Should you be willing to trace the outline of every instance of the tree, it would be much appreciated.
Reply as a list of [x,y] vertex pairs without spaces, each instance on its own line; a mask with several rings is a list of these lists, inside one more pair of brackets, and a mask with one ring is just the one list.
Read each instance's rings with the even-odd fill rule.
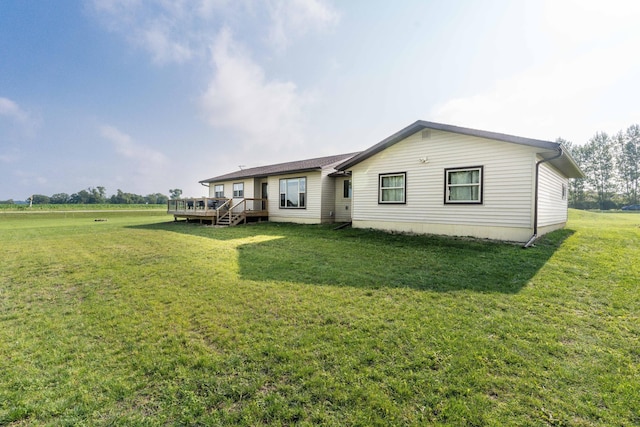
[[86,204],[89,202],[91,195],[87,190],[82,190],[77,193],[72,194],[70,197],[70,203],[77,204]]
[[624,197],[625,202],[631,204],[637,204],[640,188],[640,126],[636,124],[631,126],[624,132],[620,132],[615,136],[616,158],[616,162],[620,183],[620,188]]
[[154,194],[150,194],[146,196],[145,197],[145,202],[149,204],[166,204],[168,200],[167,196],[160,193],[156,193]]
[[34,194],[31,198],[31,202],[34,204],[48,204],[50,203],[50,199],[47,195]]
[[[569,189],[568,206],[574,208],[586,208],[586,183],[584,178],[573,178],[569,180]],[[562,144],[563,148],[571,154],[580,168],[584,169],[586,161],[585,151],[584,146],[575,145],[570,141],[565,140],[559,137],[555,142]]]
[[94,204],[101,204],[106,202],[106,192],[105,187],[99,186],[95,188],[91,188],[91,187],[87,189],[89,194],[89,199],[87,203]]
[[53,194],[50,198],[50,203],[55,204],[65,204],[70,202],[70,197],[68,194],[64,193],[55,193],[57,194]]
[[599,208],[602,210],[609,209],[611,204],[611,196],[615,189],[615,177],[613,157],[611,147],[611,139],[605,132],[598,132],[590,140],[585,147],[586,162],[585,167],[588,182],[596,192]]
[[180,189],[171,189],[169,190],[170,194],[170,199],[173,200],[179,199],[182,194],[182,190]]

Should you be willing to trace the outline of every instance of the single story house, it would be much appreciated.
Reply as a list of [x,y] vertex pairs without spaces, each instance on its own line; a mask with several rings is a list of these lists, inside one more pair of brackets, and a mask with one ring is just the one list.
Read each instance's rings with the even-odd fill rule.
[[[261,201],[261,213],[267,220],[306,223],[351,222],[353,227],[412,233],[463,236],[531,243],[539,236],[564,226],[567,220],[568,179],[585,176],[569,153],[558,143],[425,121],[417,121],[362,152],[242,170],[202,181],[209,189],[210,198],[238,201],[247,197]],[[275,191],[274,197],[267,196]]]
[[[210,221],[216,224],[233,225],[255,218],[278,222],[290,222],[310,224],[317,223],[350,222],[350,193],[344,193],[344,181],[351,183],[348,176],[341,180],[337,178],[335,166],[352,157],[357,153],[344,154],[244,169],[200,181],[204,185],[209,188],[209,198],[185,200],[170,200],[168,213],[173,213],[176,218],[183,217],[189,220],[193,219]],[[342,208],[337,213],[336,208]]]

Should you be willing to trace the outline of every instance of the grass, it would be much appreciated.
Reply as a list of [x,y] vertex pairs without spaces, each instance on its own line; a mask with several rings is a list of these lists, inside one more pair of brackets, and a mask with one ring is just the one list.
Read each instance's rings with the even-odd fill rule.
[[0,425],[154,425],[177,424],[232,425],[530,425],[603,426],[640,424],[640,291],[640,215],[605,214],[571,211],[568,228],[546,236],[532,250],[501,243],[422,236],[396,236],[372,231],[269,223],[224,229],[169,222],[162,212],[55,213],[38,215],[4,214],[0,218],[3,259],[0,280]]

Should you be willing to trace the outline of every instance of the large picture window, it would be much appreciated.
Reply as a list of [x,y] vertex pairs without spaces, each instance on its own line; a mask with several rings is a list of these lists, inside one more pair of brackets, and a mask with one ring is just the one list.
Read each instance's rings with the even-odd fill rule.
[[224,184],[214,185],[214,197],[217,198],[224,198]]
[[299,208],[306,208],[306,177],[299,177],[301,178],[280,179],[280,208],[290,208],[294,209]]
[[482,186],[483,180],[483,166],[474,167],[445,169],[445,204],[482,204],[483,190]]
[[381,174],[379,176],[379,203],[384,204],[401,204],[405,203],[406,189],[406,173],[402,172],[403,173]]
[[240,198],[244,197],[244,183],[234,183],[233,186],[233,197],[236,198]]

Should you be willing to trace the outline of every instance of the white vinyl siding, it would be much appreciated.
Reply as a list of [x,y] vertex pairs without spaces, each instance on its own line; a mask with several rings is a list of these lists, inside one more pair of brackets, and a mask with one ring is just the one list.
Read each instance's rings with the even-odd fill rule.
[[[465,233],[474,227],[504,227],[523,230],[522,235],[532,228],[533,180],[537,148],[441,131],[431,130],[429,139],[422,139],[422,132],[418,132],[356,165],[352,169],[353,193],[352,218],[354,222],[365,221],[369,224],[377,222],[387,222],[423,224],[440,224],[453,227],[460,225],[465,225]],[[444,170],[466,165],[483,165],[483,203],[470,205],[445,204]],[[405,171],[407,176],[405,205],[392,204],[388,205],[378,203],[379,175],[391,171]],[[428,162],[421,162],[422,158],[428,158]]]
[[[322,188],[323,174],[319,171],[312,171],[303,173],[306,180],[305,209],[280,209],[280,196],[268,198],[269,221],[278,222],[313,223],[318,223],[322,222],[321,208],[322,206],[322,197],[321,192]],[[303,175],[298,173],[288,175],[274,176],[268,177],[268,185],[270,189],[280,189],[280,179],[299,178]]]
[[209,197],[216,197],[216,186],[222,185],[224,190],[224,198],[234,198],[233,192],[234,184],[238,184],[242,182],[244,191],[242,192],[245,194],[253,194],[254,190],[254,179],[248,179],[243,181],[228,181],[213,183],[209,185]]
[[567,198],[563,198],[563,186],[565,189],[565,196],[568,180],[552,166],[547,163],[542,163],[539,168],[538,218],[538,226],[542,227],[557,224],[564,224],[567,220]]
[[[351,178],[335,178],[335,216],[334,220],[337,222],[347,222],[351,221],[351,205],[352,197],[344,197],[352,195]],[[345,195],[345,189],[349,190]]]
[[336,178],[328,176],[328,175],[336,170],[328,168],[321,172],[321,195],[320,218],[320,222],[325,223],[329,223],[335,221],[336,197],[335,182]]

